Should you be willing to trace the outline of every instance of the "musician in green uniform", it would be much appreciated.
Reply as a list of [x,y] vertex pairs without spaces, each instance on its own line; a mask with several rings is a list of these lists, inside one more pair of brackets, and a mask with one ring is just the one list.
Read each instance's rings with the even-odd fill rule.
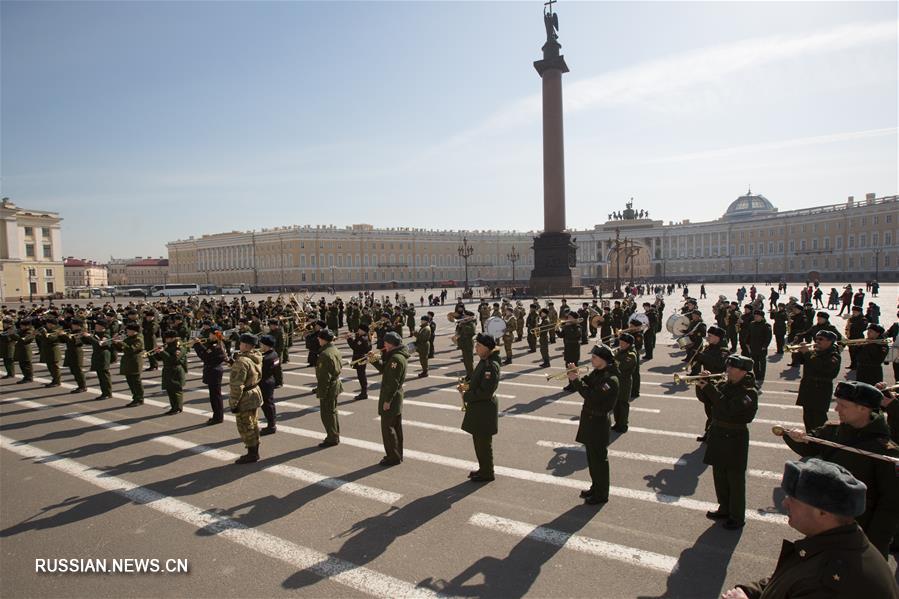
[[550,336],[555,327],[550,325],[549,314],[549,308],[542,308],[539,312],[540,320],[539,320],[536,333],[539,338],[539,345],[542,361],[540,365],[541,368],[546,368],[550,366],[549,346],[550,340]]
[[460,319],[470,319],[466,322],[457,323],[456,328],[457,343],[460,351],[467,378],[470,378],[474,369],[474,341],[476,333],[476,327],[473,313],[465,310]]
[[61,333],[59,339],[66,344],[66,347],[63,362],[63,366],[67,366],[76,383],[76,388],[70,391],[71,395],[87,391],[85,378],[83,370],[83,347],[86,341],[82,335],[83,320],[74,317],[69,323],[70,330]]
[[423,378],[428,376],[429,358],[429,354],[431,347],[431,323],[429,315],[424,315],[420,317],[420,327],[415,334],[415,347],[418,354],[422,371],[416,376]]
[[[717,325],[713,325],[707,328],[706,344],[701,352],[697,353],[694,357],[689,375],[697,375],[703,370],[713,374],[723,373],[725,369],[725,364],[729,354],[725,330]],[[711,408],[710,404],[703,403],[706,419],[703,431],[707,431],[711,423]],[[706,432],[697,438],[697,441],[702,442],[706,441]]]
[[403,388],[409,355],[403,346],[401,334],[393,331],[385,335],[384,346],[381,357],[371,363],[382,375],[382,382],[379,390],[378,409],[381,425],[382,439],[385,450],[385,455],[380,462],[380,466],[394,466],[403,461],[403,442],[402,419]]
[[757,388],[760,388],[764,381],[766,373],[767,355],[768,348],[772,339],[772,329],[770,324],[764,320],[764,309],[757,309],[753,311],[753,321],[749,324],[746,339],[746,344],[749,354],[753,361],[753,372]]
[[22,318],[19,322],[18,328],[11,330],[8,334],[10,342],[14,344],[14,358],[18,363],[23,378],[16,382],[19,384],[25,384],[33,381],[32,351],[31,346],[35,339],[32,321],[27,318]]
[[258,410],[262,403],[262,394],[259,385],[262,375],[262,355],[256,348],[258,341],[257,337],[249,333],[245,333],[240,336],[239,351],[232,363],[229,379],[229,407],[235,418],[238,432],[248,452],[236,460],[236,464],[252,463],[259,460],[260,433],[258,423]]
[[814,346],[800,345],[796,354],[798,362],[802,365],[802,374],[796,404],[803,407],[803,420],[806,431],[814,430],[825,423],[832,398],[835,378],[839,376],[841,364],[841,352],[836,343],[837,338],[834,332],[827,330],[819,330],[814,337]]
[[129,322],[124,325],[125,337],[114,342],[114,347],[122,353],[120,360],[120,372],[125,378],[132,396],[132,400],[127,407],[142,405],[144,401],[144,391],[141,379],[141,374],[143,365],[144,345],[143,339],[140,333],[141,329],[141,324],[137,322]]
[[537,334],[533,331],[539,325],[540,317],[538,312],[539,306],[535,303],[530,304],[528,313],[526,319],[527,332],[526,336],[528,347],[528,353],[535,353],[537,350]]
[[316,392],[320,407],[320,415],[326,435],[325,439],[317,445],[321,448],[331,447],[339,444],[339,422],[337,410],[338,398],[343,389],[340,379],[340,374],[342,366],[342,359],[339,351],[333,343],[334,333],[328,328],[322,328],[317,333],[320,350],[315,363],[317,385]]
[[785,304],[779,303],[775,309],[770,310],[770,315],[773,322],[772,331],[776,345],[776,354],[784,354],[785,339],[787,331],[787,324],[788,316],[785,308]]
[[[563,361],[567,364],[572,363],[576,365],[580,363],[580,343],[581,333],[576,313],[572,311],[568,311],[565,315],[565,319],[561,327],[561,335],[563,342]],[[571,393],[574,389],[570,382],[563,390]]]
[[144,345],[144,349],[148,356],[147,360],[148,362],[147,371],[153,371],[158,370],[158,364],[155,352],[150,352],[156,347],[160,329],[155,310],[148,310],[144,315],[142,323],[142,337]]
[[90,366],[91,371],[96,372],[101,393],[98,399],[108,399],[112,397],[112,392],[110,370],[111,365],[115,363],[117,357],[113,346],[110,341],[110,337],[106,330],[108,322],[104,319],[98,318],[94,323],[94,329],[93,334],[85,332],[81,335],[92,347]]
[[44,362],[45,362],[52,380],[43,386],[49,388],[61,386],[61,373],[60,364],[62,360],[62,356],[59,323],[55,317],[45,318],[43,330],[38,334],[43,341]]
[[899,599],[899,590],[890,567],[855,522],[855,518],[866,510],[868,488],[845,468],[839,465],[815,458],[786,462],[780,488],[786,495],[783,504],[788,513],[788,524],[805,536],[797,541],[784,541],[772,575],[755,582],[740,584],[722,594],[722,599],[749,599],[807,597],[827,597]]
[[516,341],[520,342],[523,338],[525,319],[527,312],[524,308],[521,300],[516,300],[516,303],[513,314],[515,318],[516,326],[515,328],[516,332]]
[[15,378],[15,342],[11,337],[14,327],[13,318],[4,316],[2,323],[2,332],[0,332],[0,357],[2,357],[6,374],[1,378],[6,379]]
[[469,473],[469,479],[474,482],[489,482],[495,479],[494,469],[492,439],[498,432],[498,405],[496,395],[501,369],[499,352],[494,338],[486,334],[478,334],[475,350],[480,359],[469,380],[460,384],[458,388],[462,395],[462,400],[465,411],[461,429],[472,435],[475,452],[479,465],[479,469]]
[[610,477],[608,457],[608,446],[610,434],[610,413],[616,405],[619,394],[619,379],[615,359],[611,349],[603,345],[595,345],[591,351],[591,363],[593,370],[584,377],[578,378],[577,365],[573,363],[567,363],[568,378],[573,389],[580,394],[584,401],[581,412],[576,441],[583,444],[585,448],[591,483],[590,488],[581,492],[580,497],[585,499],[586,503],[593,505],[605,503],[609,497]]
[[162,363],[161,379],[165,382],[165,388],[170,404],[170,409],[165,415],[174,415],[182,412],[183,400],[183,390],[186,378],[187,364],[187,349],[182,349],[176,329],[168,329],[163,334],[163,347],[157,349],[157,353]]
[[890,430],[884,416],[880,411],[884,395],[880,390],[866,383],[854,381],[841,381],[836,387],[834,394],[839,424],[825,424],[807,433],[793,431],[783,436],[785,443],[798,454],[805,457],[817,457],[841,465],[868,487],[865,511],[856,520],[865,533],[872,544],[887,558],[890,543],[899,525],[899,478],[894,463],[845,450],[809,441],[808,437],[813,437],[873,453],[899,458],[899,449],[890,439]]
[[512,346],[517,325],[517,322],[511,305],[507,305],[504,309],[504,321],[506,325],[506,330],[502,337],[504,345],[505,353],[506,358],[502,364],[507,365],[512,363]]
[[629,403],[631,399],[631,388],[633,380],[633,371],[637,366],[637,359],[632,347],[634,340],[630,333],[619,333],[618,338],[618,348],[614,355],[616,365],[618,372],[618,397],[614,409],[614,425],[610,428],[620,434],[626,433],[628,429],[629,415]]
[[[281,322],[277,319],[269,319],[267,323],[269,331],[268,334],[274,340],[275,344],[274,349],[282,363],[288,361],[284,359],[287,356],[288,350],[285,339],[284,332],[281,327]],[[276,388],[283,387],[283,373],[281,369],[275,369],[274,376]]]
[[[724,520],[724,529],[735,530],[745,526],[746,481],[749,447],[749,432],[748,425],[754,418],[758,408],[758,397],[754,379],[752,359],[734,354],[727,359],[725,368],[726,380],[715,383],[700,379],[696,386],[696,395],[699,400],[710,405],[711,421],[707,434],[704,463],[712,466],[715,491],[719,506],[717,510],[707,512],[707,518]],[[702,376],[710,375],[709,371],[701,371]]]

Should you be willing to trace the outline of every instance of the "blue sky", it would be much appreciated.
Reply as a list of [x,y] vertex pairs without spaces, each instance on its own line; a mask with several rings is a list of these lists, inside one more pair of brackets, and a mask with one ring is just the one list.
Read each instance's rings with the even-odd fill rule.
[[[545,38],[541,2],[3,2],[0,7],[2,65],[2,193],[18,204],[62,212],[64,254],[91,258],[165,254],[164,242],[203,233],[281,225],[370,223],[376,226],[534,230],[542,227],[540,80],[532,65]],[[560,39],[571,72],[564,76],[567,219],[570,228],[591,228],[633,196],[637,206],[666,221],[716,219],[750,184],[782,210],[844,201],[847,195],[897,194],[897,4],[892,2],[729,2],[711,3],[573,2],[559,1]]]

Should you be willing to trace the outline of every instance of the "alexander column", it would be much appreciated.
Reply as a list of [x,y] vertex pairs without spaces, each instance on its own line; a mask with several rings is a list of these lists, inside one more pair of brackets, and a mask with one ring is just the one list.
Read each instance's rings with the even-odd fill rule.
[[544,219],[544,231],[534,240],[535,266],[532,271],[529,286],[530,293],[539,295],[560,294],[578,294],[582,292],[579,275],[576,269],[576,247],[569,233],[565,232],[565,194],[563,116],[561,75],[569,71],[563,56],[559,53],[561,46],[558,41],[558,18],[551,8],[556,0],[550,0],[545,4],[544,17],[547,39],[542,49],[543,59],[533,63],[542,80]]

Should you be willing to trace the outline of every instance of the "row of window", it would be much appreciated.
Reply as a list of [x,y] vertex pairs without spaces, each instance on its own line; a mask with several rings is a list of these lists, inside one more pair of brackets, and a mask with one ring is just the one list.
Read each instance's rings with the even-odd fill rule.
[[[463,260],[457,255],[432,255],[430,263],[427,256],[415,255],[414,260],[412,256],[382,255],[357,255],[330,254],[326,256],[309,255],[308,265],[306,254],[300,254],[295,265],[294,254],[283,255],[257,255],[257,268],[267,268],[318,267],[326,268],[365,267],[383,265],[410,267],[449,267],[464,267]],[[216,256],[208,260],[200,260],[197,265],[197,271],[245,269],[254,267],[252,257],[248,255],[239,255],[235,257]],[[504,266],[507,261],[505,256],[495,255],[475,255],[470,258],[470,264]],[[521,257],[519,263],[527,265],[533,263],[533,258],[530,254]]]
[[[716,268],[724,272],[731,272],[736,274],[754,271],[756,266],[755,261],[751,262],[742,261],[728,265],[722,262],[715,266],[701,263],[672,264],[666,268],[670,272],[713,272]],[[861,268],[870,269],[883,269],[891,267],[894,261],[899,265],[899,257],[894,257],[889,254],[879,255],[863,254],[859,256],[847,256],[845,262],[845,269]],[[788,259],[788,271],[823,268],[827,269],[834,268],[839,269],[843,268],[843,258],[838,256],[807,257],[793,258]],[[761,272],[774,271],[784,268],[782,260],[767,259],[758,261],[758,267]]]
[[[33,267],[28,267],[28,277],[37,277],[37,269]],[[46,277],[54,277],[54,270],[51,268],[46,268],[44,275]]]
[[[31,258],[35,258],[35,244],[31,243],[25,243],[25,253],[26,257]],[[52,246],[47,244],[43,245],[43,249],[42,258],[52,258]]]
[[[24,235],[27,237],[32,237],[34,234],[34,227],[30,226],[24,226]],[[45,238],[49,238],[51,234],[51,230],[50,227],[42,227],[41,230],[42,236]]]

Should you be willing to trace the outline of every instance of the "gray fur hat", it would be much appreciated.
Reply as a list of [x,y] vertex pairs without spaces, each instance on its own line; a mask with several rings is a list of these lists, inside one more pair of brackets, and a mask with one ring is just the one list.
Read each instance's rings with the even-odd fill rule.
[[858,480],[847,470],[839,465],[816,458],[805,458],[798,461],[786,461],[781,487],[787,495],[821,510],[846,517],[857,517],[865,511],[866,501],[866,485]]

